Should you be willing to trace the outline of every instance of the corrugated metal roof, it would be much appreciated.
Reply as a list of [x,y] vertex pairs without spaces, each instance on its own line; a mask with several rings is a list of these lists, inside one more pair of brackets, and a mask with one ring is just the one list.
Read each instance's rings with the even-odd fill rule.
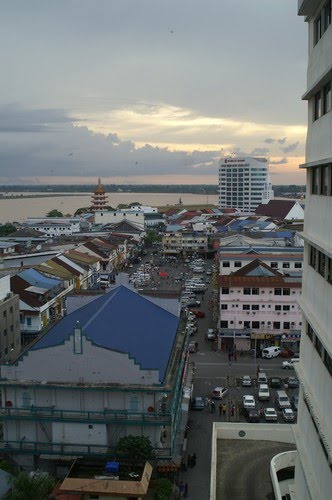
[[21,272],[19,276],[31,285],[36,286],[41,288],[45,288],[49,290],[56,286],[61,285],[62,281],[60,280],[47,277],[34,269],[30,268]]
[[143,297],[123,286],[119,287],[77,310],[65,317],[31,348],[32,350],[45,348],[58,345],[67,340],[72,333],[77,321],[79,321],[83,332],[93,343],[105,348],[129,354],[143,369],[159,369],[159,380],[163,381],[176,336],[179,318]]

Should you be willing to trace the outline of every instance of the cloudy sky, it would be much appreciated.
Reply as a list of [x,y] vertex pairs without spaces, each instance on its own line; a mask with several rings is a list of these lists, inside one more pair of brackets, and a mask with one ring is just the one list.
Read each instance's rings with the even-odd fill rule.
[[306,105],[301,99],[305,86],[307,52],[306,25],[297,14],[297,0],[3,0],[0,5],[1,76],[0,81],[0,183],[70,183],[93,182],[100,176],[104,183],[216,183],[218,158],[230,154],[264,156],[270,159],[272,180],[275,184],[304,183],[304,173],[297,168],[303,161],[306,131]]

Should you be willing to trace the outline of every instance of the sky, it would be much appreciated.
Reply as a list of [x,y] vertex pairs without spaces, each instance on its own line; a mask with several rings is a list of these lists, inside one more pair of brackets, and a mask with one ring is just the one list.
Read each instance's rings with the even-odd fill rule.
[[307,110],[301,96],[305,91],[307,59],[307,27],[302,17],[297,16],[297,0],[3,0],[0,4],[0,184],[23,184],[94,183],[99,176],[105,184],[217,184],[218,161],[221,156],[260,156],[270,159],[271,180],[275,184],[304,184],[304,172],[297,167],[304,162]]

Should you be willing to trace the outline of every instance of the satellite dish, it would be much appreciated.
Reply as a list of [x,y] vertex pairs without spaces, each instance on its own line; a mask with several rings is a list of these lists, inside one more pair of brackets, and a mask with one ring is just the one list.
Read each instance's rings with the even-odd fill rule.
[[38,250],[38,251],[42,249],[40,248],[42,248],[40,244],[36,246],[36,250]]

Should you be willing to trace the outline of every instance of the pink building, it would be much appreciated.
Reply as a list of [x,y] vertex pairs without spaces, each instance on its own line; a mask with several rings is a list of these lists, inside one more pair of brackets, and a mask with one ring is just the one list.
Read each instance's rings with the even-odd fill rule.
[[220,290],[219,319],[221,347],[233,347],[235,343],[237,350],[246,350],[254,347],[261,348],[271,345],[292,346],[299,344],[302,321],[302,315],[298,302],[301,294],[302,278],[285,276],[257,259],[231,274],[219,277]]

